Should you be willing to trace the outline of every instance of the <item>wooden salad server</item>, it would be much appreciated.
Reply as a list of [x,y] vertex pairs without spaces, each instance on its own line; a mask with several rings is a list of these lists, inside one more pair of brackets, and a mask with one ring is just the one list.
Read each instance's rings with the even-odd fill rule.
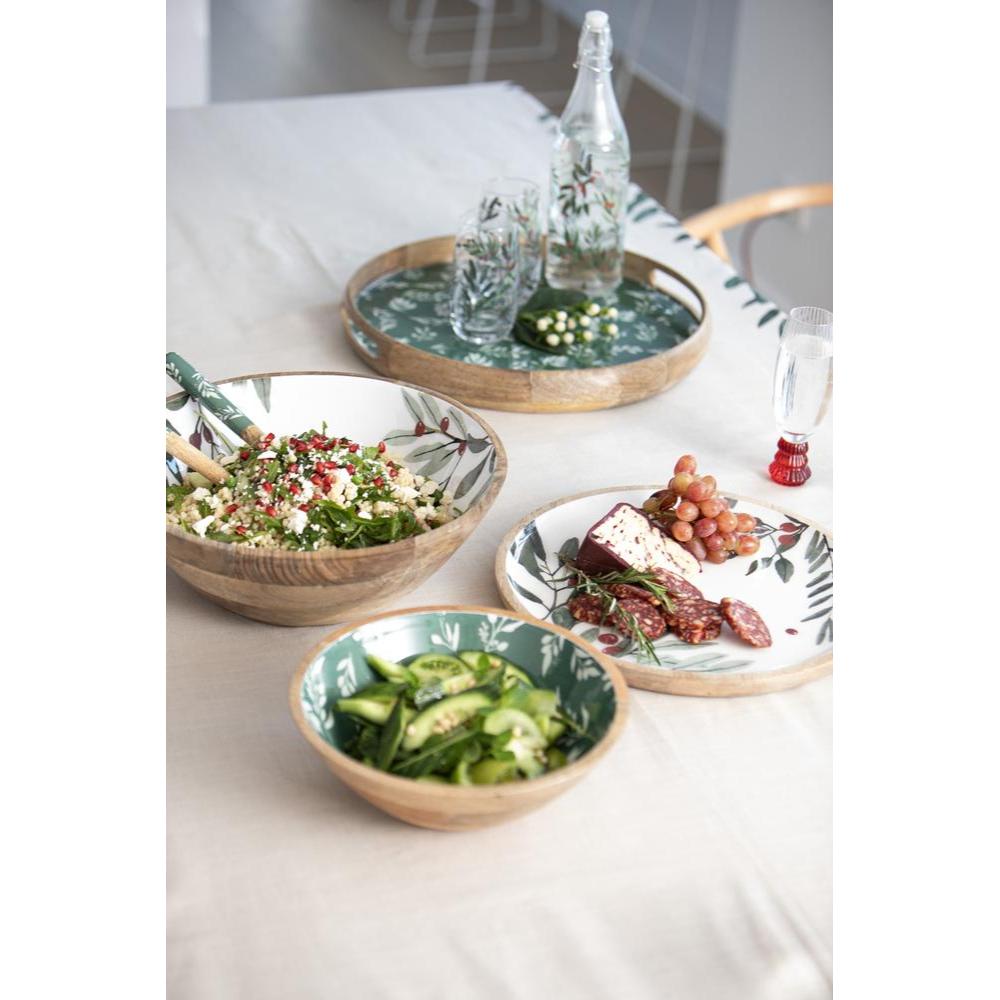
[[215,384],[210,381],[188,362],[174,352],[167,352],[166,357],[166,373],[190,395],[198,399],[208,410],[245,441],[255,447],[263,435],[263,431],[253,423],[251,419],[230,401]]
[[230,475],[224,467],[207,456],[178,434],[171,426],[168,420],[166,428],[166,452],[187,465],[189,469],[196,471],[212,482],[218,484],[223,484]]

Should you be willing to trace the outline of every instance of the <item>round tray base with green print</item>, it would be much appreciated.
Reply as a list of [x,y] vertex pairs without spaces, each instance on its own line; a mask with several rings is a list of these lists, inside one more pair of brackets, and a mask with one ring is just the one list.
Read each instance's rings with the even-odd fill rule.
[[831,534],[819,525],[765,502],[725,493],[733,509],[753,515],[760,547],[753,557],[735,557],[720,565],[705,563],[695,584],[709,600],[718,601],[727,596],[747,602],[761,614],[772,636],[772,646],[758,649],[745,644],[726,626],[718,639],[690,646],[669,631],[652,645],[657,658],[648,658],[628,636],[613,628],[574,621],[567,605],[576,587],[563,558],[573,559],[587,531],[617,503],[625,501],[638,506],[663,484],[612,487],[561,498],[528,514],[505,535],[496,553],[495,578],[504,603],[514,610],[569,629],[604,654],[613,657],[630,687],[678,695],[725,696],[760,694],[794,687],[826,675],[832,670],[833,628],[833,550]]
[[615,340],[573,355],[549,354],[509,338],[492,345],[470,345],[455,337],[448,317],[454,238],[447,235],[391,249],[360,268],[349,281],[340,310],[345,335],[354,351],[376,371],[391,378],[408,381],[454,396],[468,405],[499,410],[527,412],[561,412],[603,409],[635,402],[665,390],[688,374],[705,353],[710,335],[710,317],[705,297],[689,280],[664,265],[626,251],[623,280],[614,294],[601,300],[618,308],[620,334]]

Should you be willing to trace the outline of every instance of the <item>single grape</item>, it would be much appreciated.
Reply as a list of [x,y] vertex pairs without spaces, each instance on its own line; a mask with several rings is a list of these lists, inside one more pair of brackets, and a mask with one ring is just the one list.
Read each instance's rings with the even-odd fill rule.
[[740,555],[752,555],[758,551],[760,544],[759,539],[752,535],[741,535],[738,539],[738,545],[737,550]]
[[723,547],[730,552],[736,552],[738,547],[738,536],[734,533],[719,533],[723,541]]
[[680,457],[675,464],[674,473],[686,473],[691,474],[695,473],[697,466],[696,458],[692,455],[688,454]]
[[717,518],[724,510],[723,504],[716,498],[711,498],[701,502],[698,506],[703,516],[713,518]]
[[682,520],[677,520],[672,523],[670,527],[671,533],[676,540],[683,543],[691,540],[694,534],[694,530],[691,524]]
[[685,543],[685,548],[700,561],[704,561],[707,556],[707,551],[701,539],[693,537]]
[[724,510],[716,516],[717,525],[720,531],[728,533],[733,532],[737,529],[738,519],[734,513],[728,510]]
[[702,482],[709,488],[709,496],[714,496],[717,491],[717,482],[714,476],[708,475],[702,477]]
[[717,528],[717,524],[714,519],[705,517],[698,520],[694,526],[694,530],[697,536],[704,539],[716,532]]
[[709,498],[709,489],[702,480],[695,478],[683,493],[684,498],[697,503]]
[[737,516],[737,531],[745,534],[753,531],[756,526],[756,520],[753,516],[746,513],[739,513]]
[[725,546],[724,537],[720,532],[715,532],[704,539],[705,548],[710,552],[722,550]]
[[697,520],[700,515],[699,507],[695,504],[689,501],[683,501],[676,507],[676,513],[678,518],[683,521],[690,522]]
[[682,497],[690,485],[694,480],[694,476],[688,473],[678,473],[669,482],[668,487]]
[[730,558],[729,553],[723,550],[708,551],[707,560],[715,564],[723,564]]

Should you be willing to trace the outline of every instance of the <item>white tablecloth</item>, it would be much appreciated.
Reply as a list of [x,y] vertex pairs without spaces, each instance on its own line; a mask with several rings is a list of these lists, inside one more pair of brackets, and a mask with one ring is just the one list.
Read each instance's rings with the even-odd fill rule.
[[[537,813],[505,827],[462,835],[416,830],[385,817],[339,784],[295,730],[286,705],[288,679],[299,659],[326,629],[284,629],[244,620],[207,603],[168,572],[168,959],[170,995],[181,1000],[272,1000],[276,998],[532,998],[810,1000],[830,994],[830,679],[780,694],[729,700],[684,698],[634,691],[632,719],[618,746],[582,785]],[[501,174],[546,178],[551,125],[534,99],[509,84],[492,84],[205,107],[168,113],[168,344],[212,377],[286,369],[364,370],[344,341],[336,311],[347,278],[364,261],[391,246],[450,231],[486,177]],[[663,212],[639,209],[627,246],[678,268],[707,292],[715,320],[710,352],[689,377],[665,395],[619,410],[569,415],[487,414],[507,448],[511,472],[495,506],[467,544],[426,585],[391,604],[500,603],[492,578],[493,553],[507,528],[533,507],[568,493],[667,476],[677,455],[689,451],[731,491],[755,496],[829,524],[832,480],[829,424],[813,439],[811,483],[796,492],[771,484],[765,472],[777,436],[769,406],[778,321],[706,248],[696,248]]]

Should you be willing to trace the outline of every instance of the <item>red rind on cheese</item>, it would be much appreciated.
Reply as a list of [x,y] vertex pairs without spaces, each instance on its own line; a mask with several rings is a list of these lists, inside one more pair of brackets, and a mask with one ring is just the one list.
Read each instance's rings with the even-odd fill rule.
[[[620,502],[589,529],[581,545],[575,561],[583,571],[593,575],[622,571],[631,567],[641,570],[663,569],[689,579],[701,570],[696,558],[686,552],[641,510],[625,502]],[[628,516],[622,514],[624,509],[639,517],[632,517],[636,534],[628,533],[616,547],[595,537],[609,523]]]

